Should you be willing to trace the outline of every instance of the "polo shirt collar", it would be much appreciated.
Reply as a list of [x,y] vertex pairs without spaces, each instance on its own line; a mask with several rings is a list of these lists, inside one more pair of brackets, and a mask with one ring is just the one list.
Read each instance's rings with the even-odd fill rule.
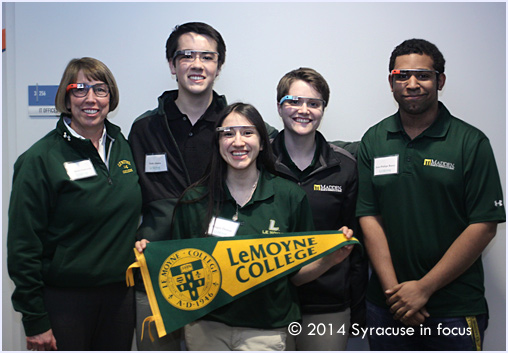
[[178,108],[175,102],[178,96],[178,90],[173,90],[171,91],[167,91],[162,94],[159,99],[161,100],[160,108],[163,110],[161,113],[166,116],[168,120],[173,120],[180,119],[183,115]]
[[260,174],[258,184],[256,189],[251,199],[247,204],[259,201],[263,201],[275,195],[274,185],[271,181],[275,176],[266,171],[261,167]]
[[[251,198],[243,207],[247,207],[255,202],[262,201],[266,200],[276,194],[275,192],[273,184],[271,181],[275,176],[266,171],[262,168],[261,168],[257,186],[255,191]],[[234,203],[236,202],[230,193],[230,192],[225,182],[224,184],[226,200],[230,200]]]
[[423,134],[430,137],[439,138],[444,137],[447,133],[449,129],[451,122],[451,115],[447,108],[446,108],[442,102],[438,102],[439,105],[438,110],[438,117],[434,122]]
[[[160,98],[163,102],[162,106],[164,110],[166,116],[168,120],[174,120],[181,119],[184,115],[179,109],[175,102],[178,97],[178,90],[173,90],[164,92]],[[211,103],[203,115],[199,120],[204,120],[212,122],[216,122],[216,118],[212,112],[221,109],[217,109],[217,102],[219,98],[218,94],[213,90],[213,95]]]
[[[442,102],[438,102],[438,114],[437,118],[429,128],[423,132],[422,136],[426,136],[435,138],[439,138],[444,137],[447,133],[450,126],[451,119],[450,118],[451,116],[449,111]],[[399,133],[404,132],[401,121],[400,115],[400,111],[399,111],[387,120],[386,129],[389,133]]]

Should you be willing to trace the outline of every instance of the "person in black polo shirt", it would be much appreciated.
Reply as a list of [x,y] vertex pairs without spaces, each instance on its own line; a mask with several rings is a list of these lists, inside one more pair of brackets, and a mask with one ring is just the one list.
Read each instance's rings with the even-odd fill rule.
[[[170,238],[170,227],[174,206],[177,200],[186,188],[201,177],[210,158],[210,146],[218,113],[226,106],[226,98],[217,94],[213,89],[213,84],[225,61],[226,49],[225,43],[219,32],[207,24],[195,22],[176,26],[166,42],[166,56],[172,74],[176,76],[178,90],[166,91],[158,99],[158,107],[139,116],[132,125],[129,137],[140,178],[143,202],[143,219],[137,233],[138,239],[146,239],[153,241]],[[153,343],[148,339],[140,340],[143,319],[151,315],[147,297],[139,277],[136,293],[137,317],[137,350],[180,350],[180,336],[179,332],[169,334],[161,339],[156,338]]]
[[[174,207],[178,198],[187,187],[202,177],[211,155],[211,142],[219,112],[227,106],[225,96],[217,94],[213,89],[213,85],[226,59],[226,45],[220,33],[208,24],[197,22],[190,22],[175,27],[166,44],[166,57],[172,74],[177,78],[178,90],[165,91],[158,99],[158,107],[143,114],[134,121],[129,137],[139,174],[143,200],[143,219],[137,234],[138,239],[146,239],[153,241],[164,239],[171,239],[170,228]],[[178,333],[170,334],[152,343],[148,338],[141,342],[142,322],[151,313],[146,295],[139,275],[136,287],[137,317],[137,341],[139,350],[179,350],[180,342]],[[273,127],[266,125],[270,135],[278,133]]]
[[[435,45],[425,40],[412,39],[403,42],[392,51],[389,67],[389,80],[395,100],[399,105],[398,112],[369,129],[362,138],[358,154],[359,186],[357,212],[364,235],[365,245],[374,270],[367,290],[367,324],[372,333],[369,337],[371,350],[481,350],[488,319],[481,254],[496,234],[497,224],[506,221],[502,190],[495,160],[488,138],[478,129],[454,117],[438,99],[438,92],[445,84],[444,57]],[[412,335],[400,334],[408,326],[416,326]],[[388,329],[400,333],[390,335]]]

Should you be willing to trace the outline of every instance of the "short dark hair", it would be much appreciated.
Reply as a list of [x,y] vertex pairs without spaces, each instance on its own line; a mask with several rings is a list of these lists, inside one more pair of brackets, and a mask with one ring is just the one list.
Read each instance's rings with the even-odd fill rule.
[[205,23],[199,22],[190,22],[184,24],[175,26],[166,43],[166,58],[168,62],[172,62],[174,54],[178,47],[178,41],[181,35],[186,33],[193,32],[198,34],[207,36],[214,40],[217,44],[217,50],[219,54],[218,65],[219,70],[225,62],[226,56],[226,46],[224,41],[220,33],[211,26]]
[[110,92],[109,101],[109,111],[115,110],[119,102],[119,93],[115,78],[107,66],[99,60],[89,57],[72,59],[68,64],[62,76],[61,81],[56,94],[55,101],[55,106],[58,111],[67,116],[71,116],[71,113],[67,106],[69,102],[69,96],[66,89],[69,84],[75,83],[79,72],[82,71],[86,78],[93,80],[101,81],[107,84]]
[[297,80],[301,80],[309,84],[320,94],[325,102],[325,108],[329,101],[330,90],[326,80],[325,81],[324,77],[315,70],[311,68],[300,67],[302,68],[293,70],[285,74],[280,80],[277,87],[277,104],[285,96],[287,95],[292,84]]
[[390,58],[389,67],[389,73],[394,69],[396,58],[403,55],[416,54],[424,54],[430,56],[433,60],[433,68],[440,73],[444,73],[445,69],[445,60],[442,53],[439,50],[434,44],[426,40],[422,39],[410,39],[406,40],[397,46],[393,51]]

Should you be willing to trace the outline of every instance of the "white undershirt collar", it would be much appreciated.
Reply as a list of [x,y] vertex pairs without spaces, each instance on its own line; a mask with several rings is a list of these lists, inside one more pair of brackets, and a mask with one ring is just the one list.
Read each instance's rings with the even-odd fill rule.
[[[102,160],[106,163],[106,128],[104,124],[103,134],[99,140],[99,145],[98,152]],[[65,116],[63,120],[65,125],[69,131],[74,137],[79,138],[84,140],[87,139],[83,137],[70,127],[71,120],[72,119],[66,116]]]

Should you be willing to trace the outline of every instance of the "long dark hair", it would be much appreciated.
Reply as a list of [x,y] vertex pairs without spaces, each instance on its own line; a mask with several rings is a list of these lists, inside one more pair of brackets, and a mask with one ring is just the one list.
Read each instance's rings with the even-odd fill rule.
[[[207,232],[209,223],[214,215],[219,215],[224,201],[226,197],[224,186],[226,181],[228,165],[220,154],[219,135],[217,131],[213,136],[211,147],[212,151],[210,161],[202,178],[187,188],[178,201],[176,208],[182,203],[188,204],[199,202],[208,196],[208,204],[206,216],[204,220],[202,231],[202,235],[205,236]],[[230,105],[224,108],[219,117],[216,123],[215,128],[222,126],[224,120],[233,112],[241,115],[248,119],[256,128],[260,136],[260,151],[256,161],[256,165],[258,169],[263,169],[276,175],[274,158],[267,130],[263,118],[255,107],[249,104],[239,102]],[[183,201],[182,198],[189,190],[199,186],[206,186],[206,192],[194,199]]]

